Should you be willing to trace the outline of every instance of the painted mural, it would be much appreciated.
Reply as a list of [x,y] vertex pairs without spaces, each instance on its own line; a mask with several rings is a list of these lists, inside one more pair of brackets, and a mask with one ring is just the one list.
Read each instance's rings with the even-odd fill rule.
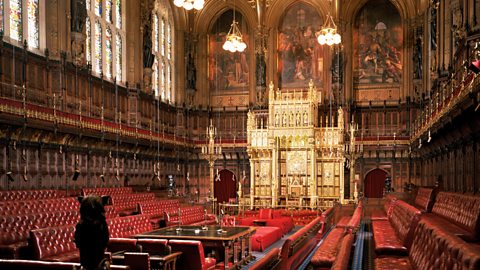
[[354,82],[356,85],[363,84],[399,84],[402,80],[402,73],[403,65],[402,61],[403,47],[403,32],[401,18],[395,6],[387,0],[370,0],[360,11],[357,16],[355,22],[353,39],[354,49]]
[[209,54],[208,58],[209,64],[209,85],[211,93],[228,90],[246,90],[249,83],[249,58],[248,53],[250,48],[249,39],[247,32],[247,26],[241,14],[237,12],[235,14],[235,19],[239,24],[240,31],[243,35],[243,41],[247,44],[247,48],[242,52],[237,52],[233,53],[226,51],[222,48],[233,20],[233,11],[229,10],[221,15],[217,20],[211,30],[208,42],[209,42]]
[[313,7],[304,3],[299,3],[290,7],[284,15],[279,27],[278,42],[278,69],[279,84],[281,88],[304,88],[310,79],[314,80],[315,85],[321,85],[322,81],[324,66],[323,48],[317,41],[316,34],[320,29],[323,23],[319,15]]

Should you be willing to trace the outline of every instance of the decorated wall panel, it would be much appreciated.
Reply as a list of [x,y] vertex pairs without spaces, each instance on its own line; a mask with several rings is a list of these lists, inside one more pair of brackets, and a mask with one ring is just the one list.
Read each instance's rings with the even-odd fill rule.
[[[399,12],[391,2],[387,0],[370,0],[359,12],[354,22],[354,32],[353,37],[354,51],[353,66],[354,72],[353,77],[356,88],[375,85],[380,86],[383,84],[389,86],[398,84],[402,82],[402,74],[404,62],[402,62],[403,50],[403,32],[402,21]],[[383,99],[391,99],[387,97]]]
[[243,39],[247,46],[244,52],[237,52],[233,53],[225,50],[222,47],[225,42],[228,33],[233,20],[233,11],[229,10],[221,15],[214,24],[210,32],[208,48],[209,53],[208,58],[208,74],[209,88],[211,93],[216,93],[220,91],[230,91],[234,90],[241,91],[246,91],[249,84],[249,61],[251,61],[249,55],[249,45],[248,27],[240,12],[235,12],[235,19],[238,23],[239,29],[243,35]]
[[288,88],[303,88],[311,78],[317,86],[322,85],[324,66],[324,54],[322,46],[317,42],[316,35],[323,23],[319,15],[313,7],[304,3],[299,3],[292,6],[286,11],[280,24],[277,43],[278,53],[278,66],[277,66],[279,82],[279,87],[283,89]]

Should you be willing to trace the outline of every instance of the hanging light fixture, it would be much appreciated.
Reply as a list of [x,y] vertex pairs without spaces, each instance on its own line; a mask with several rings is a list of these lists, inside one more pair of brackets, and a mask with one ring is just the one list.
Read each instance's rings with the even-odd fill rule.
[[320,33],[317,38],[318,41],[320,45],[325,45],[325,44],[329,46],[336,45],[341,43],[341,37],[339,33],[338,35],[337,28],[337,27],[331,15],[327,14],[326,20],[320,31]]
[[237,52],[242,52],[246,49],[247,45],[246,44],[243,40],[241,32],[238,26],[238,22],[235,19],[235,0],[234,2],[233,17],[233,21],[231,25],[230,29],[226,37],[226,40],[222,48],[227,51],[229,51],[233,53],[239,51]]
[[204,6],[204,0],[174,0],[173,3],[178,7],[182,7],[186,9],[187,10],[195,9],[198,10],[202,9]]

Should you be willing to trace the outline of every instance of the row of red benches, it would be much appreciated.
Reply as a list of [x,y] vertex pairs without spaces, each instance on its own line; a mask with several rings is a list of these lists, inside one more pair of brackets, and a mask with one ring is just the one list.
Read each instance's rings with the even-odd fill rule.
[[[77,262],[79,259],[79,253],[73,241],[75,230],[75,225],[69,225],[67,226],[51,227],[32,230],[30,232],[30,236],[32,243],[33,258],[38,260],[57,261],[62,261]],[[151,231],[152,229],[147,217],[143,215],[137,215],[135,216],[119,217],[107,220],[110,236],[112,238],[120,238],[129,237],[133,235],[142,233],[147,231]]]
[[205,209],[201,206],[189,206],[187,207],[182,207],[178,209],[171,209],[166,211],[164,218],[166,226],[172,226],[180,224],[181,225],[211,225],[216,224],[216,217],[210,214],[206,214]]
[[[372,221],[375,244],[375,251],[378,257],[375,261],[376,269],[385,269],[390,268],[394,265],[402,265],[402,269],[425,269],[429,268],[442,269],[453,269],[458,266],[462,269],[480,269],[480,252],[478,248],[478,243],[470,244],[469,242],[479,242],[480,202],[480,197],[446,192],[439,192],[435,199],[415,199],[417,208],[401,200],[396,200],[390,197],[385,204],[386,212],[386,218],[376,217]],[[427,195],[432,196],[434,194],[421,189],[417,196],[423,197]],[[420,209],[427,211],[430,207],[433,213],[422,213]],[[434,201],[432,208],[431,205],[430,200]],[[397,258],[402,255],[407,257]],[[396,257],[388,257],[392,254]]]
[[82,188],[81,192],[83,196],[90,195],[100,195],[98,196],[105,195],[110,196],[117,195],[130,194],[134,193],[132,187],[110,187],[106,188]]
[[32,200],[43,199],[65,197],[65,192],[57,190],[48,189],[46,190],[16,190],[4,191],[0,191],[0,201],[4,201],[25,200]]
[[341,270],[349,262],[351,246],[352,246],[355,234],[359,226],[363,216],[363,201],[360,201],[353,213],[352,216],[345,216],[346,219],[342,218],[329,232],[323,240],[319,247],[314,254],[310,263],[313,269],[329,269],[335,265],[334,270],[337,266]]

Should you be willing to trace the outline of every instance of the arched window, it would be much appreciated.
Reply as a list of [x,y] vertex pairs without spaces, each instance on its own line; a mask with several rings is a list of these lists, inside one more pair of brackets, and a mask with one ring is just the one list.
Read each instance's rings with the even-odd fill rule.
[[45,36],[44,33],[44,27],[41,27],[41,22],[44,26],[45,20],[41,20],[41,16],[44,16],[44,1],[34,0],[3,0],[0,4],[0,31],[3,31],[5,37],[9,37],[11,41],[21,43],[26,40],[29,48],[34,49],[39,49],[44,46],[45,41],[40,38]]
[[174,30],[173,23],[173,19],[169,3],[165,0],[157,0],[155,6],[152,17],[152,52],[155,56],[155,61],[153,66],[152,83],[152,87],[156,97],[157,98],[163,101],[170,102],[174,100],[174,80],[175,80],[172,68],[173,66],[173,52],[174,44],[173,34]]
[[[117,82],[123,82],[123,58],[125,54],[123,52],[124,47],[123,42],[125,39],[125,31],[123,21],[122,8],[124,0],[86,0],[87,10],[87,14],[86,33],[87,37],[86,46],[86,57],[88,62],[93,64],[93,70],[97,75],[104,74],[107,79],[112,80],[116,78]],[[94,30],[90,24],[94,21]]]

